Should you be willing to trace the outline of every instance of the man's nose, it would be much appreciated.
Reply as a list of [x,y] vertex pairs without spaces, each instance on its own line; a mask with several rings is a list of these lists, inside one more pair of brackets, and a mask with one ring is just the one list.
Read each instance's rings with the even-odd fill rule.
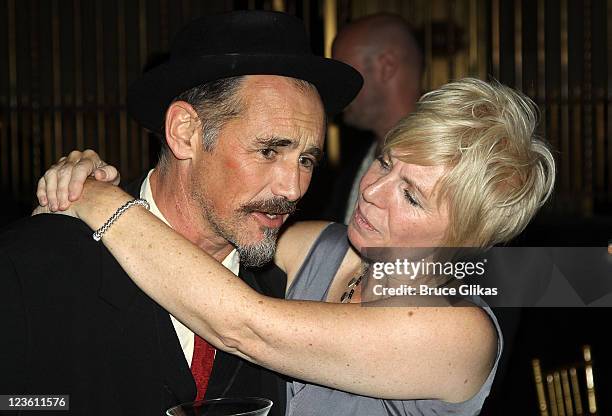
[[276,176],[273,181],[272,192],[275,196],[283,197],[292,202],[297,201],[303,196],[303,187],[301,183],[301,174],[299,166],[289,166],[287,165],[275,172]]

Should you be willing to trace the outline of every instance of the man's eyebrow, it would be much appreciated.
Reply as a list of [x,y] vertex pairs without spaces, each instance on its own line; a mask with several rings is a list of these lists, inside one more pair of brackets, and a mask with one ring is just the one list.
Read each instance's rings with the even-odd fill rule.
[[309,146],[305,151],[305,153],[311,154],[317,161],[320,161],[322,159],[323,153],[322,149],[316,146]]
[[286,138],[280,137],[273,136],[275,137],[265,137],[257,139],[257,143],[263,146],[274,147],[287,147],[291,146],[293,147],[297,146],[297,141]]
[[429,199],[428,195],[413,181],[409,178],[405,176],[401,176],[401,179],[412,187],[417,190],[417,191],[421,196],[427,200]]
[[[258,144],[265,147],[290,147],[294,148],[298,146],[298,141],[282,137],[272,136],[274,137],[268,137],[258,138],[257,141]],[[323,155],[322,149],[317,146],[311,146],[305,149],[304,153],[310,154],[318,161],[320,161]]]

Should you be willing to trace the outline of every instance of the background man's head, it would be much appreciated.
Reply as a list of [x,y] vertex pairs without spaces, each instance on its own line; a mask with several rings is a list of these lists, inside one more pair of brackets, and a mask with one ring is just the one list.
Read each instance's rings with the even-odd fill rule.
[[366,130],[372,130],[381,141],[388,130],[401,118],[411,112],[420,94],[420,85],[423,63],[421,51],[409,25],[402,17],[393,14],[381,13],[360,18],[343,27],[334,41],[332,52],[334,58],[349,64],[358,70],[364,78],[364,85],[357,97],[344,111],[344,121],[351,126]]

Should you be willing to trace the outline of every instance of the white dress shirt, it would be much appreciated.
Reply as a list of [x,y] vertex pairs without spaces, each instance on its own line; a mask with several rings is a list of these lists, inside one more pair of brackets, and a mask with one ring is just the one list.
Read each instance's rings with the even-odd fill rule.
[[[174,317],[170,315],[171,320],[178,337],[182,349],[188,364],[191,366],[194,348],[194,333]],[[140,193],[140,197],[147,200],[150,206],[150,212],[160,219],[170,227],[173,227],[162,214],[156,204],[154,200],[150,184],[150,176],[153,171],[153,168],[148,174],[141,186]],[[229,269],[233,274],[238,275],[239,269],[239,255],[236,249],[233,249],[223,261],[222,265]]]

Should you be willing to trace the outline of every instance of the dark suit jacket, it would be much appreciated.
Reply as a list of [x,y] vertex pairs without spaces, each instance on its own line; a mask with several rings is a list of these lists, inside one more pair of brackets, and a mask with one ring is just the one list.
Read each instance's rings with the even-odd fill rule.
[[[129,278],[104,246],[91,238],[92,231],[82,222],[73,218],[55,215],[41,215],[16,222],[0,233],[0,367],[0,394],[69,394],[72,413],[87,415],[162,415],[166,409],[179,403],[194,400],[195,385],[168,313],[142,292]],[[285,382],[276,374],[218,350],[206,397],[254,396],[267,397],[274,401],[273,414],[283,415],[285,406]],[[251,271],[241,270],[241,278],[252,287],[270,296],[284,297],[284,282],[277,274],[256,276]]]

